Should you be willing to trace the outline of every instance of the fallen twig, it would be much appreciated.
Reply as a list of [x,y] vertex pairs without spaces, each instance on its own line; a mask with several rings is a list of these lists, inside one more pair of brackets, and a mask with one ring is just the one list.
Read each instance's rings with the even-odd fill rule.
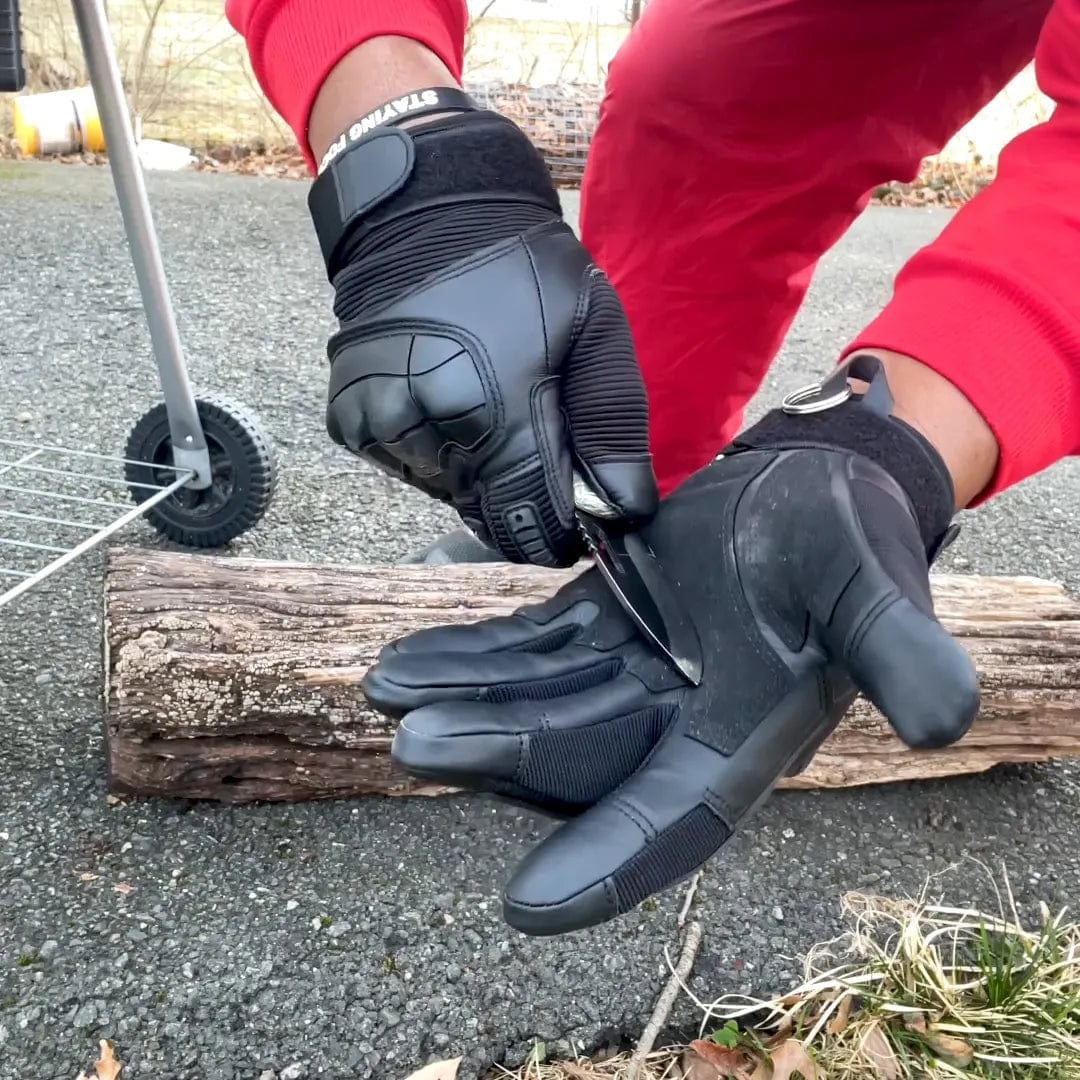
[[684,927],[702,875],[702,871],[698,870],[695,874],[689,884],[683,904],[677,920],[677,925],[680,930]]
[[694,920],[687,926],[681,955],[654,1007],[653,1011],[630,1060],[626,1073],[626,1080],[637,1080],[644,1062],[650,1053],[670,1013],[680,988],[687,979],[700,946],[703,934],[702,925]]

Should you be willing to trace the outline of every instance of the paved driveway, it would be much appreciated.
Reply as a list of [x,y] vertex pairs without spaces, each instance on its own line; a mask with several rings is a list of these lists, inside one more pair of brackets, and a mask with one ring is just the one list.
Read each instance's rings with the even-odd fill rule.
[[[115,1039],[127,1080],[253,1080],[269,1068],[289,1076],[397,1079],[431,1055],[467,1054],[466,1077],[491,1060],[520,1059],[532,1037],[596,1045],[636,1034],[663,977],[679,897],[671,896],[608,927],[558,940],[530,941],[499,921],[498,886],[548,823],[483,798],[227,808],[146,801],[106,806],[103,787],[100,562],[92,557],[0,618],[0,1078],[69,1080],[92,1060],[98,1036]],[[269,521],[236,547],[240,553],[277,558],[386,561],[435,536],[450,519],[423,499],[342,457],[321,428],[330,306],[299,183],[187,174],[151,177],[161,236],[195,381],[260,410],[282,454],[285,480]],[[847,793],[778,795],[710,869],[698,897],[707,932],[694,983],[701,994],[774,987],[794,973],[792,955],[837,930],[838,895],[855,887],[905,891],[965,856],[1007,866],[1022,902],[1076,900],[1080,860],[1077,773],[1049,766],[963,780]],[[0,164],[0,430],[112,452],[121,449],[128,427],[158,398],[148,343],[108,176],[102,169]],[[770,400],[818,374],[838,344],[888,297],[891,272],[945,223],[943,212],[871,210],[827,260],[764,392]],[[944,561],[945,568],[1044,575],[1080,585],[1080,468],[1069,462],[1009,493],[974,517]],[[988,891],[971,863],[948,877],[949,898],[960,903]],[[131,537],[148,545],[156,542],[142,526]],[[674,1021],[693,1020],[687,1004]]]

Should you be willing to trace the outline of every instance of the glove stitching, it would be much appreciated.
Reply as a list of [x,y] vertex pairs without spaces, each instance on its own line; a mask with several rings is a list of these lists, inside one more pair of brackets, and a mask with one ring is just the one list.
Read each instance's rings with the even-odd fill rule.
[[[549,386],[558,389],[558,376],[554,374],[534,385],[530,393],[530,412],[534,434],[546,478],[556,474],[556,470],[553,453],[546,437],[546,432],[543,425],[537,422],[537,403],[542,394],[548,391]],[[545,485],[562,521],[573,522],[573,507],[567,503],[562,485],[557,485],[552,489],[550,485]]]
[[593,280],[599,275],[600,271],[593,263],[589,263],[582,272],[582,282],[579,290],[571,325],[571,332],[566,351],[567,355],[571,354],[584,330],[590,304]]
[[703,801],[723,822],[730,830],[734,833],[734,823],[739,820],[739,816],[731,805],[722,795],[711,788],[707,788],[704,793]]
[[[524,244],[524,236],[517,235],[498,242],[487,249],[482,249],[458,262],[453,262],[444,269],[424,278],[402,296],[388,301],[385,306],[367,314],[374,315],[385,308],[400,304],[403,299],[411,299],[437,285],[451,281],[489,263],[497,260],[513,252],[515,248]],[[342,330],[349,326],[354,320],[348,320],[341,323]],[[549,226],[545,224],[534,228],[546,230]]]
[[518,744],[518,750],[517,763],[514,772],[514,781],[523,787],[527,787],[522,780],[522,774],[528,763],[528,757],[527,736],[523,734],[519,734],[517,738]]
[[870,610],[849,633],[845,642],[843,654],[845,658],[857,653],[865,636],[882,615],[889,609],[904,599],[897,589],[893,588],[888,591]]
[[[553,450],[548,443],[544,425],[538,422],[538,406],[541,398],[551,384],[558,388],[557,375],[551,368],[551,345],[548,332],[547,313],[544,303],[543,291],[540,286],[540,275],[531,249],[523,236],[518,239],[530,266],[539,310],[544,343],[544,366],[549,378],[538,380],[530,389],[530,418],[545,480],[556,474]],[[572,508],[567,505],[562,485],[545,482],[545,486],[562,522],[572,522]]]
[[655,840],[657,833],[648,820],[631,804],[617,794],[613,794],[610,798],[609,805],[620,812],[638,828],[649,843]]
[[[331,366],[335,363],[345,349],[355,345],[361,346],[390,334],[403,333],[414,335],[427,334],[464,342],[462,350],[470,356],[486,389],[490,395],[494,411],[493,429],[501,429],[504,419],[503,401],[486,349],[476,337],[458,325],[451,327],[443,322],[410,318],[400,318],[390,320],[376,321],[367,319],[351,322],[334,335],[329,346],[331,353]],[[351,385],[378,372],[366,372],[337,392],[331,402]]]
[[[629,805],[617,797],[611,797],[609,804],[622,813],[636,826],[641,830],[648,842],[655,840],[657,833],[652,828],[638,820],[637,812]],[[560,907],[567,901],[563,900],[546,903],[531,903],[515,899],[511,902],[520,907],[535,909],[544,909]],[[606,898],[615,907],[619,907],[617,895],[614,891],[611,875],[607,875],[600,883],[604,889]],[[573,896],[581,896],[582,890]]]
[[603,886],[605,898],[610,906],[621,912],[623,907],[619,901],[617,890],[615,888],[612,876],[609,875],[603,879]]

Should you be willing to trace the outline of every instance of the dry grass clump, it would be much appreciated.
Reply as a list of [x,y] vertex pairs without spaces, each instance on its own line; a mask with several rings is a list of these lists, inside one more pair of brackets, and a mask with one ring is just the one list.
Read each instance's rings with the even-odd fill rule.
[[[1007,881],[998,891],[998,913],[931,902],[926,895],[906,901],[854,893],[843,897],[842,910],[848,929],[836,940],[815,946],[805,958],[803,983],[782,996],[766,999],[729,995],[709,1003],[690,996],[703,1011],[702,1039],[686,1047],[667,1047],[649,1055],[639,1080],[832,1080],[1080,1080],[1080,925],[1042,905],[1030,925],[1024,924]],[[536,1052],[520,1070],[498,1074],[514,1080],[624,1080],[630,1055],[595,1061],[544,1063]]]
[[996,914],[932,903],[925,898],[905,901],[849,893],[842,906],[851,927],[839,940],[813,948],[805,962],[805,982],[781,998],[762,1000],[727,997],[703,1006],[707,1025],[721,1021],[738,1028],[741,1041],[775,1041],[778,1037],[798,1039],[816,1060],[819,1076],[833,1080],[928,1080],[932,1078],[984,1078],[996,1080],[1073,1080],[1080,1077],[1080,925],[1041,906],[1036,926],[1025,927],[1006,880]]

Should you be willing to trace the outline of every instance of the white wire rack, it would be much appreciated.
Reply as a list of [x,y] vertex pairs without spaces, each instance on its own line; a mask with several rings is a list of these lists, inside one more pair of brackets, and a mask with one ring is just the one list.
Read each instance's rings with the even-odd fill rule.
[[[122,475],[126,464],[147,464],[118,457],[0,438],[0,609],[115,534],[187,484],[194,472],[169,465],[153,465],[154,475],[165,474],[166,484],[132,483]],[[133,506],[129,491],[133,488],[149,492],[145,500]],[[114,467],[118,475],[106,475]]]

